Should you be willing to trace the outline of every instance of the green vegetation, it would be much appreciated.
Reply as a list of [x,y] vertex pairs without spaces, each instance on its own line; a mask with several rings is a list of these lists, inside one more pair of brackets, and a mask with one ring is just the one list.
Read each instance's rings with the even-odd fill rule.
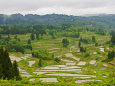
[[21,76],[19,75],[19,71],[18,66],[16,61],[14,61],[13,64],[13,73],[16,79],[17,80],[21,80]]
[[40,67],[42,67],[42,59],[40,57],[38,65]]
[[[29,25],[25,26],[17,25],[16,26],[10,25],[0,25],[0,46],[4,46],[6,49],[1,48],[0,53],[0,85],[7,85],[5,86],[12,85],[17,85],[42,86],[94,86],[110,86],[115,85],[115,56],[114,31],[112,31],[108,29],[102,29],[88,25],[74,25],[70,24],[56,25],[47,25],[43,24],[45,25]],[[53,71],[38,75],[34,73],[36,70],[39,71],[45,67],[47,66],[58,65],[66,65],[66,62],[63,60],[67,60],[75,62],[74,66],[78,66],[77,64],[81,61],[83,61],[87,63],[83,66],[79,66],[82,68],[80,73],[74,72],[72,71],[71,73],[67,71]],[[77,74],[94,75],[97,77],[92,77],[91,79],[99,80],[103,80],[99,82],[97,81],[80,83],[80,84],[75,83],[76,80],[85,80],[82,78],[67,76],[68,77],[57,76],[48,76],[44,74],[48,74],[50,73],[62,73]],[[58,82],[42,82],[38,79],[43,78],[48,78],[46,77],[53,78],[57,78]],[[16,57],[21,60],[16,62],[15,60],[12,65],[11,61],[8,55]],[[32,76],[28,77],[20,77],[20,75],[22,76],[23,72],[25,73],[26,72]],[[95,65],[90,64],[91,59],[96,61]],[[23,70],[26,70],[22,72],[18,70],[17,66]],[[67,54],[70,53],[74,56],[67,56],[64,54]],[[79,61],[74,58],[80,58],[80,61]],[[35,79],[34,81],[30,81],[30,79]],[[1,53],[4,52],[4,55]],[[33,63],[32,65],[29,63]],[[62,68],[64,67],[60,67],[60,69]],[[106,64],[107,66],[103,65]],[[72,70],[74,69],[69,69]]]
[[114,31],[111,38],[111,42],[115,45],[115,33]]
[[69,41],[67,39],[63,39],[62,42],[63,43],[63,47],[67,47],[69,45]]
[[40,50],[36,52],[32,52],[32,56],[35,57],[40,58],[44,60],[51,60],[55,57],[53,55],[48,53],[48,51],[44,49],[40,49]]
[[108,58],[103,61],[105,61],[109,62],[113,60],[114,60],[115,56],[115,51],[113,50],[114,51],[109,51],[108,54]]
[[55,61],[59,63],[61,60],[61,59],[56,57],[55,60]]
[[33,40],[35,39],[34,33],[32,33],[30,37],[32,41]]
[[4,79],[8,79],[8,80],[16,78],[16,80],[21,80],[21,78],[19,74],[19,71],[17,67],[18,67],[16,62],[15,60],[13,64],[12,65],[10,58],[9,59],[9,55],[7,51],[7,50],[2,47],[0,49],[0,68],[1,72],[0,70],[1,76],[0,74],[0,79],[3,78]]

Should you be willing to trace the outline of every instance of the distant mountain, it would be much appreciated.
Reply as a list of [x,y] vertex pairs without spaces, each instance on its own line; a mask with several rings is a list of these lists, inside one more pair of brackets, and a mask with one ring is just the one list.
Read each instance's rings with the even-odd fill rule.
[[8,15],[0,14],[0,24],[4,24],[19,25],[27,25],[42,24],[46,24],[53,25],[51,24],[58,25],[59,25],[67,23],[71,24],[84,25],[91,25],[95,27],[102,28],[111,28],[111,29],[115,28],[115,14],[106,14],[91,16],[72,16],[71,14],[71,16],[59,14],[51,14],[43,15],[29,14],[25,15],[17,14]]

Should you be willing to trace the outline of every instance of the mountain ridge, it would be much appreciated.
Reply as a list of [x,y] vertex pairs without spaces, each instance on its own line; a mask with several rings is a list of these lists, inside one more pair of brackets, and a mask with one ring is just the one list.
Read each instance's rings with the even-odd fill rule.
[[14,14],[10,15],[0,14],[0,24],[10,25],[8,24],[15,25],[32,25],[39,24],[58,25],[64,24],[66,23],[78,25],[93,25],[94,27],[101,28],[108,28],[112,29],[115,28],[115,14],[102,14],[95,16],[87,16],[89,17],[83,16],[75,16],[71,15],[57,14],[48,14],[44,15],[30,14],[25,15],[19,14]]

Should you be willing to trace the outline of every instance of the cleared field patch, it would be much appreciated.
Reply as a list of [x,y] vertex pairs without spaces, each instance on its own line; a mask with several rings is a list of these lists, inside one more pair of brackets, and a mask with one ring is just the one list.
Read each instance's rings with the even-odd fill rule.
[[76,83],[80,83],[93,81],[103,81],[101,80],[97,80],[91,79],[93,80],[78,80],[74,82]]
[[74,59],[75,60],[80,61],[80,58],[78,58],[72,55],[72,53],[68,53],[64,55],[67,57],[70,57]]
[[89,63],[92,65],[94,65],[96,62],[96,60],[91,60]]
[[22,59],[27,60],[25,59],[29,58],[33,56],[30,54],[25,54],[25,56],[21,57]]
[[21,76],[24,77],[31,77],[33,75],[31,75],[27,72],[24,70],[20,68],[18,68],[21,73]]
[[36,62],[34,61],[29,61],[29,65],[27,66],[32,67],[32,65]]
[[32,72],[37,75],[43,74],[48,72],[39,72],[35,71],[37,72]]
[[81,61],[76,65],[82,66],[86,64],[86,62],[82,61]]
[[65,76],[76,77],[80,78],[80,77],[84,78],[82,77],[88,77],[92,78],[93,77],[97,77],[94,75],[88,75],[76,74],[63,73],[55,73],[51,74],[46,74],[44,75],[53,76]]
[[22,60],[21,58],[13,56],[10,56],[11,61],[15,61],[16,60],[18,62]]
[[58,82],[57,78],[41,78],[39,79],[43,81],[41,82]]

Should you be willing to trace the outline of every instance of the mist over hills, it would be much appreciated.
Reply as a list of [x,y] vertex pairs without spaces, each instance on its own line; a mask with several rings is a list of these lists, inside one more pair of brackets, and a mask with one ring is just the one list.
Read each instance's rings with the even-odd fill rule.
[[71,16],[59,14],[51,14],[43,15],[29,14],[25,15],[19,14],[14,14],[10,15],[0,14],[0,24],[11,25],[27,25],[42,24],[55,25],[59,25],[67,23],[71,24],[80,25],[91,25],[98,28],[105,28],[114,29],[115,27],[115,14],[105,14],[93,16],[75,16],[69,15]]

